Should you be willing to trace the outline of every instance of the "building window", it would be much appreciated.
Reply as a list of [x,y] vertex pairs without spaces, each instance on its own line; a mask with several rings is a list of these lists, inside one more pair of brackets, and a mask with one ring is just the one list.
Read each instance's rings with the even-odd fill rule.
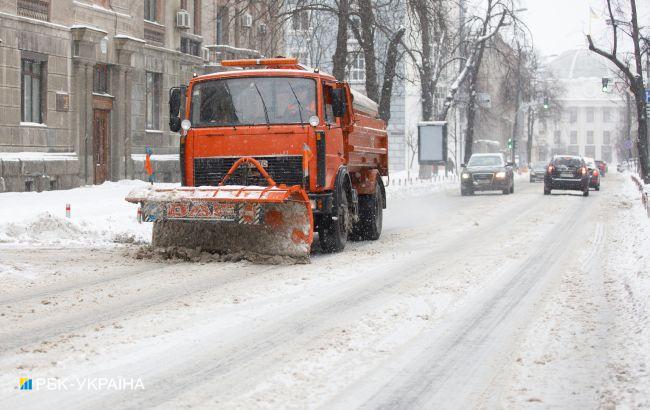
[[187,38],[181,38],[181,52],[187,54],[197,56],[201,56],[201,43],[197,41]]
[[22,110],[21,121],[26,122],[43,123],[43,114],[45,110],[45,98],[43,98],[45,93],[44,74],[44,62],[27,59],[21,59],[21,89],[22,87],[21,100]]
[[50,1],[48,0],[17,0],[17,15],[45,21],[49,21]]
[[195,35],[201,35],[201,8],[202,10],[201,1],[199,0],[194,0],[193,5],[193,31]]
[[220,6],[217,11],[216,24],[216,44],[219,45],[226,44],[228,41],[228,18],[229,12],[227,6]]
[[309,12],[305,10],[301,11],[294,11],[291,18],[292,24],[292,29],[295,31],[305,31],[309,29]]
[[158,0],[144,0],[144,18],[145,20],[154,22],[158,21]]
[[361,82],[365,81],[365,59],[363,53],[359,51],[352,53],[350,64],[349,79],[352,82]]
[[611,145],[611,135],[610,131],[606,130],[607,131],[603,131],[603,145]]
[[586,144],[589,145],[593,145],[594,143],[594,132],[592,131],[587,131],[586,136]]
[[108,84],[108,78],[109,74],[108,70],[108,66],[103,64],[98,64],[94,67],[93,90],[94,93],[108,94],[109,89]]
[[612,122],[612,113],[610,108],[603,108],[603,122],[609,123],[607,122]]
[[554,144],[557,145],[561,144],[561,130],[556,130],[554,134]]
[[570,145],[567,150],[569,155],[579,155],[579,146],[577,145]]
[[569,122],[571,123],[575,123],[577,122],[578,112],[576,108],[573,108],[569,109]]
[[589,123],[593,123],[595,119],[595,109],[591,107],[587,108],[586,109],[586,122]]
[[570,144],[575,145],[577,145],[578,144],[577,139],[577,131],[571,131],[570,134]]
[[357,16],[351,16],[348,31],[348,39],[351,40],[355,40],[356,42],[356,37],[354,33],[356,31],[354,30],[359,31],[360,27],[360,18]]
[[611,146],[602,146],[601,149],[601,158],[602,160],[607,162],[611,162],[612,158],[612,151]]
[[586,146],[585,147],[585,155],[586,157],[595,158],[595,146],[593,145],[588,145]]
[[161,80],[161,74],[157,73],[147,72],[146,75],[146,129],[155,130],[160,130],[160,113],[161,91],[162,87]]

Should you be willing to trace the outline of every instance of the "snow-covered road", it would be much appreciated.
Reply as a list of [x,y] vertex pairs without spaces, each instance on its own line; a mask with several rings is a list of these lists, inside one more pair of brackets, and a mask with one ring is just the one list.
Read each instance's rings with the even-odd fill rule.
[[[45,407],[66,408],[218,407],[223,408],[402,408],[549,407],[650,406],[649,356],[650,226],[642,216],[628,177],[612,174],[603,179],[602,190],[585,199],[576,192],[542,196],[542,186],[519,179],[515,195],[481,195],[461,197],[457,188],[416,195],[391,195],[384,221],[384,233],[378,242],[350,243],[343,254],[313,254],[311,265],[269,266],[245,262],[185,261],[136,258],[138,245],[72,243],[71,247],[6,244],[0,248],[0,400],[13,408]],[[76,381],[105,378],[141,379],[144,389],[81,388]],[[17,391],[18,377],[64,380],[66,388]]]

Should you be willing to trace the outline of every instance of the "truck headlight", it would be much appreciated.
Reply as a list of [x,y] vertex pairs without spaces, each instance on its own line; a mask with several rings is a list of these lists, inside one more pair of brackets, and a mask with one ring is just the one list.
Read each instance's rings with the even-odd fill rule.
[[461,176],[462,179],[469,179],[470,175],[471,174],[465,173],[464,172]]
[[500,171],[495,174],[495,177],[498,179],[502,179],[506,177],[506,173],[504,171]]

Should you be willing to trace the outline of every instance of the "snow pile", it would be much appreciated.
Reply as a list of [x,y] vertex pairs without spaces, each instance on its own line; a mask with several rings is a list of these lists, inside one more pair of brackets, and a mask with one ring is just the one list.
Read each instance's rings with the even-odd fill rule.
[[[95,186],[86,186],[70,190],[19,193],[11,192],[0,194],[0,244],[5,246],[26,245],[51,245],[98,246],[119,243],[150,243],[151,239],[152,223],[137,223],[137,205],[125,201],[126,196],[132,191],[148,192],[150,185],[144,181],[123,180],[118,182],[109,182]],[[387,188],[388,199],[425,195],[434,191],[458,189],[459,183],[456,177],[451,174],[447,179],[441,176],[426,180],[417,180],[413,175],[409,181],[405,172],[392,174],[390,184]],[[173,188],[180,185],[157,183],[155,187]],[[71,218],[66,217],[66,204],[71,204]]]
[[[17,193],[12,192],[0,194],[0,209],[4,210],[0,216],[0,243],[7,245],[87,245],[97,246],[115,243],[149,242],[151,237],[151,224],[138,224],[137,219],[137,205],[128,203],[124,199],[131,190],[147,185],[144,181],[109,182],[96,186],[86,186],[70,190]],[[66,218],[66,203],[71,205],[71,218]],[[172,184],[157,184],[172,186]]]

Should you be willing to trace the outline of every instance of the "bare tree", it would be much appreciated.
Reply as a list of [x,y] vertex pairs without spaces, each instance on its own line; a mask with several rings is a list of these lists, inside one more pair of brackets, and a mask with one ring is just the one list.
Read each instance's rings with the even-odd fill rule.
[[468,79],[468,92],[469,96],[466,110],[467,124],[465,143],[465,156],[464,161],[467,162],[472,154],[475,119],[477,106],[477,84],[482,61],[486,46],[488,40],[498,33],[499,29],[504,26],[507,17],[511,12],[512,6],[500,0],[487,0],[487,6],[485,14],[483,18],[476,17],[480,22],[480,27],[478,35],[471,49],[471,53],[463,70],[459,75],[456,82],[448,94],[447,100],[451,102],[455,93],[462,82]]
[[[636,0],[606,0],[609,22],[612,27],[612,43],[611,52],[595,45],[590,34],[586,35],[590,50],[612,62],[623,74],[631,93],[634,97],[637,116],[638,134],[636,142],[640,165],[639,169],[641,177],[649,184],[650,178],[648,166],[648,137],[644,81],[643,76],[643,65],[640,40],[642,36],[638,22]],[[619,53],[619,37],[622,33],[632,40],[633,53]],[[626,15],[623,9],[624,5],[629,7],[630,14],[629,23],[625,21]],[[629,28],[627,32],[625,26]]]

